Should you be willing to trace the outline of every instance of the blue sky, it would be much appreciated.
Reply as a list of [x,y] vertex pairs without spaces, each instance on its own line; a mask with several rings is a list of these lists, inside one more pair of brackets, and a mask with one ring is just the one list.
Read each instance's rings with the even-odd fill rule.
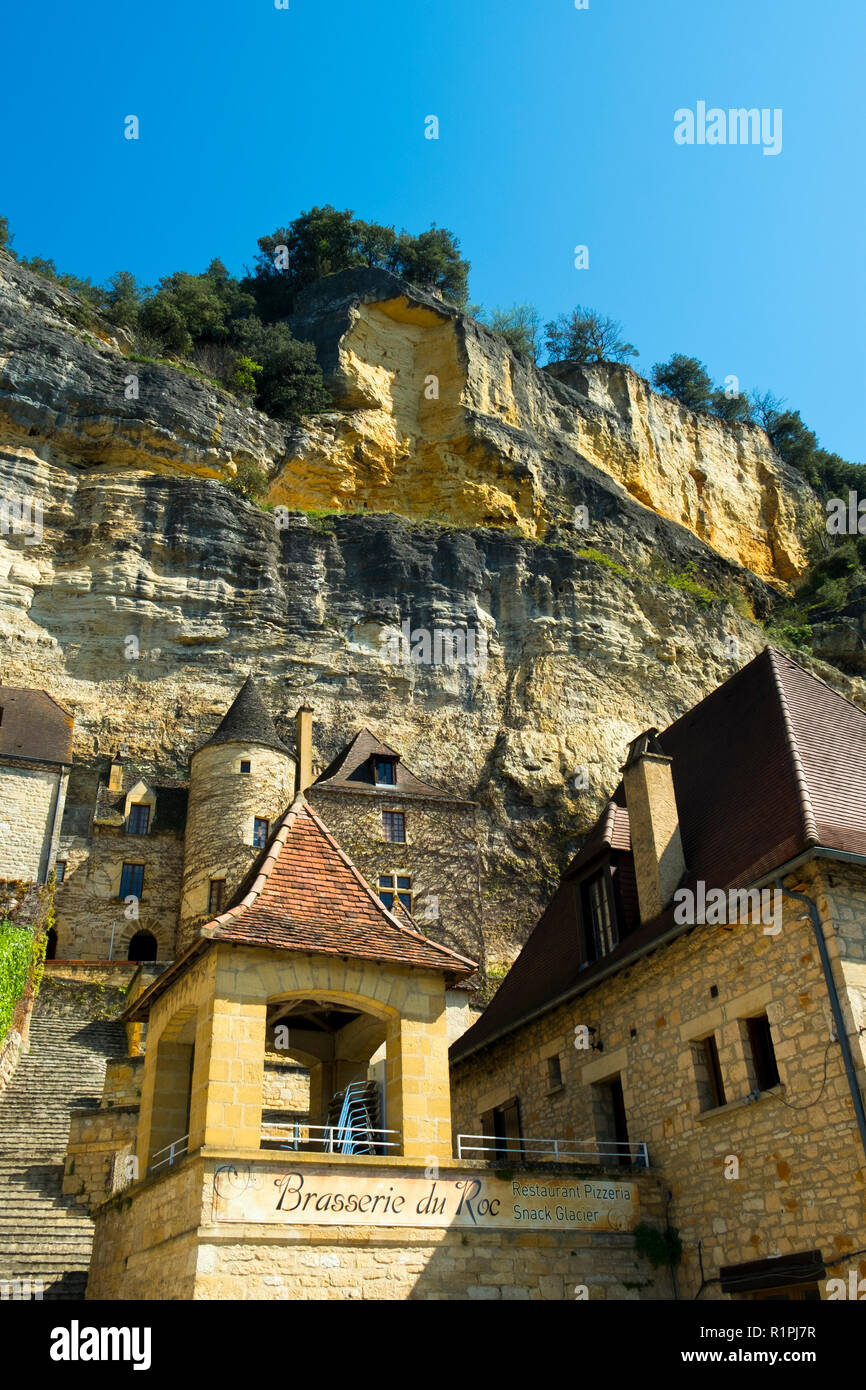
[[[317,203],[353,208],[358,216],[420,231],[435,221],[456,233],[471,263],[471,299],[488,307],[531,301],[546,319],[581,303],[621,319],[643,373],[676,350],[702,357],[716,380],[735,374],[744,388],[772,389],[798,408],[825,446],[855,461],[866,460],[866,314],[863,56],[866,51],[866,5],[853,0],[591,0],[583,11],[570,0],[290,0],[286,11],[269,0],[149,0],[144,7],[92,0],[83,7],[45,0],[36,11],[19,5],[3,19],[6,55],[0,105],[5,136],[0,201],[22,255],[50,255],[59,268],[99,280],[122,268],[151,284],[174,269],[200,270],[217,255],[236,273],[252,262],[256,239]],[[702,100],[710,107],[782,108],[782,152],[766,157],[759,146],[676,145],[673,112]],[[424,119],[434,113],[440,120],[440,140],[424,140]],[[123,139],[123,120],[139,116],[140,140]],[[590,269],[573,268],[576,244],[589,246]]]

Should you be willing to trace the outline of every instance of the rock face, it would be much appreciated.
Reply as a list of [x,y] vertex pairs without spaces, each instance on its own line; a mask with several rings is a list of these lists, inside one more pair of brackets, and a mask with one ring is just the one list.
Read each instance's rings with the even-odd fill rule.
[[[278,424],[178,369],[130,362],[121,336],[72,324],[77,301],[0,255],[0,498],[41,503],[41,529],[4,522],[0,536],[0,630],[3,682],[44,688],[75,711],[76,759],[67,800],[71,822],[91,800],[97,775],[119,743],[167,784],[184,778],[190,754],[213,732],[249,670],[255,670],[281,735],[292,744],[291,716],[304,701],[312,706],[318,769],[364,725],[401,752],[416,773],[454,795],[479,800],[486,941],[490,958],[514,953],[564,861],[615,781],[629,740],[649,724],[664,727],[767,643],[759,618],[797,568],[816,504],[771,453],[760,430],[733,431],[662,402],[627,368],[541,372],[509,353],[501,338],[380,271],[337,275],[308,294],[295,329],[313,338],[342,408],[295,429]],[[405,623],[411,632],[473,634],[485,661],[399,658]],[[265,468],[272,481],[269,512],[233,494],[223,484],[245,459]],[[821,667],[835,686],[860,700],[861,683]],[[587,507],[588,529],[574,527],[575,507]],[[138,375],[138,398],[126,399],[129,375]],[[438,398],[424,396],[428,377],[438,378]],[[354,514],[305,515],[318,507]]]

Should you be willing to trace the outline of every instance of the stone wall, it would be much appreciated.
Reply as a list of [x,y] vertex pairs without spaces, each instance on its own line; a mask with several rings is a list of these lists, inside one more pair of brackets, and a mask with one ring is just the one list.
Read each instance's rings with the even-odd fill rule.
[[[250,1164],[251,1154],[234,1151],[205,1158],[191,1155],[176,1172],[149,1179],[103,1205],[95,1213],[96,1226],[87,1299],[356,1300],[546,1300],[665,1299],[673,1295],[668,1270],[656,1270],[635,1252],[634,1237],[629,1233],[537,1230],[298,1225],[231,1223],[214,1218],[214,1174],[217,1167],[242,1169]],[[371,1172],[381,1180],[424,1172],[382,1160],[334,1160],[341,1176]],[[638,1184],[641,1217],[656,1226],[663,1220],[661,1195],[654,1179],[643,1175]],[[269,1161],[259,1181],[273,1187]],[[479,1170],[454,1167],[451,1177]],[[544,1175],[527,1172],[528,1182]]]
[[138,1106],[115,1105],[107,1109],[71,1111],[70,1128],[61,1192],[75,1198],[77,1203],[91,1210],[111,1196],[113,1161],[117,1155],[133,1157],[138,1116]]
[[0,877],[37,881],[49,862],[51,837],[55,822],[55,802],[63,779],[57,769],[34,763],[26,764],[16,765],[0,764]]
[[[213,917],[208,908],[210,879],[219,878],[225,882],[224,906],[262,851],[252,843],[255,818],[267,819],[269,840],[277,821],[293,799],[295,771],[294,760],[286,754],[256,744],[228,743],[201,747],[192,760],[184,847],[183,888],[178,955],[191,943],[197,926]],[[243,760],[250,762],[250,773],[240,772]]]
[[[458,802],[434,801],[395,794],[338,792],[313,786],[307,794],[308,801],[375,892],[380,873],[412,876],[413,916],[425,935],[483,964],[484,952],[480,882],[480,859],[474,806]],[[406,843],[391,843],[384,836],[382,810],[403,811],[405,818]]]
[[[159,960],[172,960],[175,955],[183,860],[183,839],[175,832],[138,835],[102,830],[92,836],[62,835],[57,856],[66,862],[66,874],[56,891],[57,958],[108,960],[110,950],[114,959],[126,960],[131,938],[142,929],[155,935]],[[138,904],[128,904],[119,896],[123,863],[144,864],[143,894]]]
[[[711,1280],[722,1266],[819,1247],[827,1261],[866,1247],[866,1165],[838,1044],[832,1041],[830,1005],[811,925],[802,905],[786,899],[783,928],[778,935],[765,935],[760,925],[697,928],[451,1068],[454,1132],[480,1134],[482,1114],[517,1097],[525,1136],[560,1137],[582,1145],[613,1137],[607,1081],[621,1078],[630,1143],[646,1142],[651,1166],[672,1193],[671,1223],[680,1230],[684,1251],[680,1282],[685,1297],[694,1297],[701,1283],[697,1243],[702,1242],[704,1273]],[[857,1021],[862,1016],[864,979],[854,955],[863,954],[866,900],[864,872],[827,865],[798,879],[826,910],[828,897],[846,945],[829,918],[825,928],[840,990],[856,969],[856,989],[843,1000],[862,1087],[866,1078]],[[782,1085],[759,1094],[745,1019],[767,1013]],[[715,1034],[727,1104],[713,1109],[700,1041]],[[592,1051],[576,1048],[576,1024],[594,1028]],[[547,1065],[558,1057],[563,1084],[555,1087]],[[707,1287],[702,1297],[720,1297],[717,1283]]]

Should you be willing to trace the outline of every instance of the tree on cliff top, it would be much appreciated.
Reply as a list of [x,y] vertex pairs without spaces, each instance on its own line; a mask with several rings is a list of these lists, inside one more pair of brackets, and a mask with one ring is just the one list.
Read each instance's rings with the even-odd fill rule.
[[678,401],[688,408],[697,411],[709,411],[713,388],[712,380],[703,363],[698,359],[676,352],[667,363],[655,363],[652,370],[652,382],[654,387],[663,394]]
[[355,220],[352,210],[339,211],[329,205],[314,208],[269,235],[259,238],[254,271],[242,281],[242,289],[254,295],[259,315],[268,323],[293,314],[298,294],[305,286],[346,269],[363,266],[385,268],[419,285],[432,285],[449,301],[460,306],[466,303],[469,265],[460,255],[458,240],[445,229],[433,227],[417,236],[380,224]]
[[608,361],[623,362],[630,356],[638,356],[638,350],[622,338],[623,329],[620,323],[591,309],[578,306],[569,314],[563,314],[545,325],[545,345],[551,362],[570,360],[583,363]]

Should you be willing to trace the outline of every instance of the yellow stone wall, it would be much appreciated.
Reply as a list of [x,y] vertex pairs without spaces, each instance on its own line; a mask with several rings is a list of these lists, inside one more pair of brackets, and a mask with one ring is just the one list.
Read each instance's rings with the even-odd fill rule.
[[[98,1209],[87,1299],[210,1299],[373,1300],[432,1299],[491,1300],[658,1299],[672,1296],[668,1270],[657,1271],[635,1252],[633,1235],[610,1232],[484,1230],[359,1226],[288,1226],[221,1222],[213,1218],[214,1169],[229,1164],[243,1170],[251,1155],[232,1150],[206,1157],[191,1157],[177,1172],[150,1179]],[[380,1178],[421,1174],[424,1170],[383,1160],[334,1159],[334,1165],[349,1178],[360,1171]],[[645,1174],[638,1182],[641,1213],[657,1225],[662,1219],[662,1198],[656,1181]]]
[[451,1157],[447,1014],[444,977],[437,973],[313,955],[217,945],[156,1000],[150,1012],[137,1155],[144,1174],[156,1152],[188,1132],[190,1151],[204,1144],[259,1150],[264,1091],[267,1004],[292,996],[352,1005],[384,1022],[386,1037],[387,1127],[401,1131],[403,1155],[431,1160]]
[[[842,1260],[829,1273],[846,1272],[848,1254],[866,1248],[866,1167],[839,1045],[831,1042],[830,1007],[811,924],[802,905],[787,900],[781,933],[767,936],[760,925],[701,926],[452,1068],[452,1098],[455,1132],[478,1134],[483,1112],[518,1096],[524,1135],[589,1142],[606,1135],[598,1087],[615,1074],[621,1076],[630,1142],[647,1142],[651,1166],[672,1193],[671,1222],[679,1231],[685,1248],[679,1280],[685,1297],[694,1297],[700,1285],[698,1242],[702,1242],[704,1272],[711,1280],[722,1266],[820,1247],[825,1261]],[[838,987],[847,990],[844,1006],[862,1088],[866,1080],[862,1039],[856,1035],[866,1012],[866,879],[861,871],[826,862],[801,874],[798,884],[819,901]],[[744,1020],[767,1011],[782,1087],[749,1101],[755,1080]],[[712,1032],[716,1035],[727,1104],[716,1110],[701,1111],[702,1063],[694,1044]],[[593,1026],[603,1050],[577,1050],[575,1025]],[[549,1056],[559,1056],[563,1085],[552,1090],[547,1065]],[[717,1282],[703,1291],[702,1298],[720,1297]]]

